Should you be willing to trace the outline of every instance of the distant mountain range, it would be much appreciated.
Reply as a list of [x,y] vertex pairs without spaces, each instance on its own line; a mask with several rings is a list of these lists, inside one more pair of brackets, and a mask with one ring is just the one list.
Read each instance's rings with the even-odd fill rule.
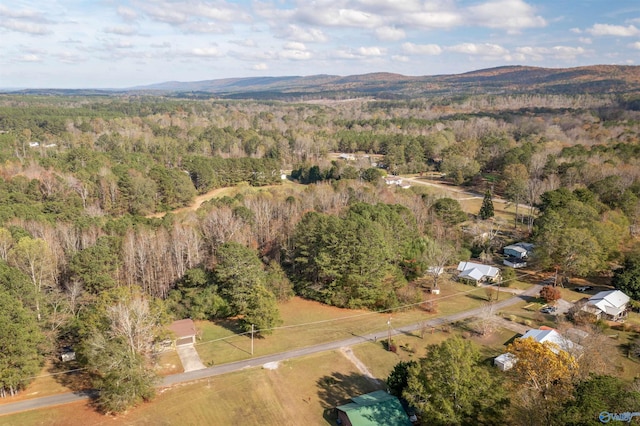
[[233,78],[188,82],[174,81],[117,90],[103,90],[29,89],[16,91],[12,93],[39,94],[96,95],[130,94],[237,99],[259,99],[306,100],[326,98],[339,99],[358,97],[371,97],[393,99],[407,99],[419,97],[456,96],[475,94],[537,93],[542,94],[605,94],[640,93],[640,66],[599,65],[559,69],[519,66],[509,66],[480,70],[457,75],[410,76],[388,73],[377,73],[348,76],[327,75]]

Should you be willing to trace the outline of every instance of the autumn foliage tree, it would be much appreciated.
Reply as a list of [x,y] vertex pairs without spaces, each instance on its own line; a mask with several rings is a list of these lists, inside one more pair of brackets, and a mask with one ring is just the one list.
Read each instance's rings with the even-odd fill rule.
[[559,289],[555,287],[549,286],[543,286],[540,292],[540,297],[546,301],[547,303],[554,302],[562,297],[562,295]]
[[552,419],[559,408],[571,395],[578,369],[576,359],[570,354],[562,349],[556,344],[549,342],[540,343],[531,338],[517,339],[512,343],[508,345],[506,351],[514,355],[518,361],[510,371],[510,375],[513,381],[513,391],[512,405],[516,408],[515,415],[520,418],[536,419],[536,424],[544,425],[551,424]]

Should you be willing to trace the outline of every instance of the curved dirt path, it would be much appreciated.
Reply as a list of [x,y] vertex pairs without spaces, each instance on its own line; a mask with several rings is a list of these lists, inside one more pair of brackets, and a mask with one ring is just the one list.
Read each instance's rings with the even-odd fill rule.
[[[193,202],[188,206],[182,207],[166,212],[158,212],[147,215],[144,217],[151,218],[160,218],[164,217],[168,213],[177,214],[190,211],[196,211],[203,203],[219,196],[224,192],[229,189],[238,188],[238,186],[231,186],[227,187],[223,187],[214,189],[204,194],[199,195],[195,197]],[[276,187],[281,185],[264,185],[266,186],[254,187],[257,188],[271,188]]]

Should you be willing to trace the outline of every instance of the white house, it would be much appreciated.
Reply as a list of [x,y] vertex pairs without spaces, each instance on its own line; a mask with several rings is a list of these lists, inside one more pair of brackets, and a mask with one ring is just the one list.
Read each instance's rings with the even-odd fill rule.
[[[531,338],[535,341],[542,344],[546,342],[552,343],[555,346],[550,349],[555,353],[561,350],[575,355],[576,351],[580,351],[582,348],[581,346],[564,337],[553,328],[543,326],[538,329],[530,329],[519,339],[524,339]],[[510,353],[504,353],[495,358],[494,359],[494,365],[502,371],[510,370],[517,362],[516,356]]]
[[406,182],[401,178],[397,176],[386,176],[385,175],[384,180],[387,185],[395,185],[400,187],[404,189],[410,188],[411,186],[410,184]]
[[598,318],[604,318],[610,320],[617,321],[627,316],[627,308],[631,298],[619,290],[610,290],[608,291],[602,291],[591,297],[583,308],[583,310],[594,314]]
[[460,272],[458,278],[472,281],[476,283],[488,281],[490,282],[494,282],[498,280],[500,276],[500,270],[495,267],[478,263],[461,261],[456,269]]
[[[550,342],[557,346],[559,350],[569,352],[577,348],[576,344],[570,340],[564,337],[553,328],[543,326],[538,329],[529,329],[520,339],[532,338],[539,343]],[[558,351],[551,349],[555,352]]]

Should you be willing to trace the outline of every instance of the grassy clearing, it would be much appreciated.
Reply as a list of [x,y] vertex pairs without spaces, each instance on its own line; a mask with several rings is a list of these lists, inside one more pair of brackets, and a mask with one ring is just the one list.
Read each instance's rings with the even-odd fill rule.
[[116,417],[109,417],[91,413],[85,404],[75,404],[2,417],[2,423],[12,425],[95,425],[114,424],[137,425],[215,425],[232,424],[265,425],[302,424],[311,426],[333,424],[335,406],[347,402],[350,397],[380,389],[381,385],[372,382],[361,375],[346,357],[337,351],[282,362],[276,370],[252,369],[163,390],[152,403],[144,404]]
[[51,362],[47,361],[38,375],[28,386],[26,389],[15,396],[0,399],[0,404],[16,402],[24,400],[48,396],[74,391],[74,390],[86,388],[88,384],[83,381],[83,376],[80,371],[74,371],[67,373],[61,373],[63,372],[77,368],[77,364],[71,363],[58,365]]
[[159,354],[158,358],[156,362],[156,370],[159,375],[168,375],[181,373],[184,371],[179,357],[176,351],[172,350]]
[[[391,315],[393,328],[415,323],[439,316],[464,311],[482,306],[486,301],[486,290],[454,282],[444,282],[441,286],[441,295],[431,297],[438,310],[433,314],[416,307],[391,313],[378,313],[361,310],[349,310],[327,306],[320,303],[297,298],[280,305],[281,315],[285,324],[267,337],[254,339],[254,356],[260,356],[365,334],[387,330],[387,322]],[[218,321],[214,323],[204,321],[196,323],[201,335],[196,347],[201,358],[206,365],[225,363],[249,358],[251,354],[251,339],[249,334],[241,334],[232,321]],[[512,296],[501,291],[500,301]]]

